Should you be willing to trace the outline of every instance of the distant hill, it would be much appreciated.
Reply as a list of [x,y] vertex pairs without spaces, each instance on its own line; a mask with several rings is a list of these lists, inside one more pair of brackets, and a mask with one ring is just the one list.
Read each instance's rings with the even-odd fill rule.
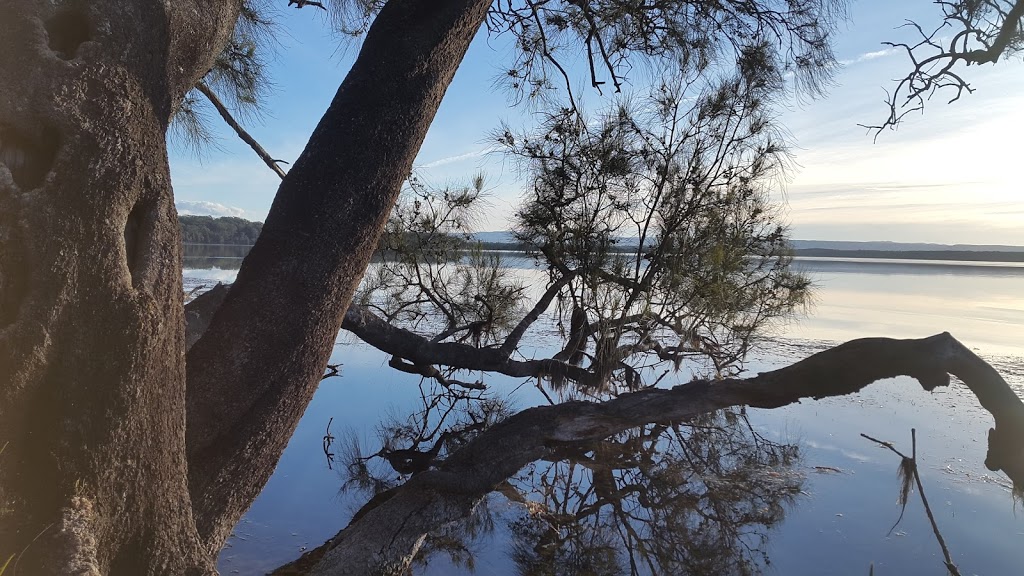
[[792,240],[791,242],[795,250],[820,249],[850,251],[910,251],[917,252],[940,251],[1012,252],[1024,252],[1024,246],[956,244],[952,245],[928,243],[907,243],[883,241],[833,241],[811,240]]
[[473,240],[488,244],[486,243],[505,244],[515,244],[516,242],[514,235],[511,231],[491,231],[489,232],[476,232],[471,235]]
[[194,244],[227,244],[250,245],[254,244],[262,229],[263,223],[250,221],[235,217],[221,217],[180,215],[179,219],[182,231],[183,242]]
[[800,257],[882,259],[928,260],[984,262],[1024,262],[1024,251],[1014,252],[1010,251],[974,250],[913,250],[909,251],[901,250],[842,250],[809,248],[795,250],[795,256]]
[[[916,243],[876,241],[791,240],[796,256],[810,257],[944,260],[1024,262],[1024,246]],[[196,244],[235,244],[250,245],[254,243],[262,228],[262,223],[231,217],[214,218],[209,216],[180,216],[184,242]],[[512,231],[486,231],[472,234],[471,239],[481,243],[485,249],[520,249]],[[638,243],[636,238],[621,238],[617,249],[628,251],[634,250]]]
[[[955,244],[951,245],[928,243],[910,243],[883,241],[845,241],[791,240],[796,256],[807,257],[896,259],[946,260],[955,261],[1024,262],[1024,246]],[[517,243],[512,233],[508,231],[491,231],[472,234],[472,239],[481,243],[485,249],[517,249]],[[638,243],[636,238],[621,238],[617,248],[624,250],[635,249]]]
[[[791,240],[792,247],[798,251],[814,249],[849,251],[911,251],[915,252],[940,251],[1011,252],[1024,252],[1024,246],[957,244],[911,243],[884,241],[839,241],[817,240]],[[473,233],[473,239],[484,243],[507,244],[516,244],[513,233],[509,231],[489,231]],[[620,246],[634,246],[638,244],[636,237],[620,239]]]

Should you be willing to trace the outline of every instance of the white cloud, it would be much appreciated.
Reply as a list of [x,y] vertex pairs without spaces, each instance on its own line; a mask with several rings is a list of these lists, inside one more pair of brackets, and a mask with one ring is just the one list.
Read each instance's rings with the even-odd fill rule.
[[176,201],[175,205],[180,215],[206,215],[218,217],[226,216],[241,217],[245,217],[246,213],[244,209],[213,202],[205,201]]
[[853,64],[864,62],[881,58],[891,55],[897,52],[894,48],[886,48],[881,50],[866,52],[852,59],[844,59],[839,61],[841,65],[846,66]]
[[429,169],[466,160],[483,157],[497,149],[493,145],[485,148],[478,150],[458,155],[443,158],[424,164],[417,166],[417,168]]

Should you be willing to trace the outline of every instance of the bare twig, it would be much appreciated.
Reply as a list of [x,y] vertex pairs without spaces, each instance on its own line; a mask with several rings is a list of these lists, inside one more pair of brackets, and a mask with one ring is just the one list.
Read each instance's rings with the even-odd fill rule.
[[326,371],[320,380],[325,380],[332,377],[340,376],[340,369],[343,364],[337,363],[339,364],[328,364],[326,367]]
[[913,470],[913,474],[925,511],[930,522],[935,536],[939,544],[945,559],[945,564],[949,572],[953,576],[961,576],[959,570],[953,562],[949,551],[939,529],[926,497],[918,469],[916,458],[916,430],[911,428],[912,442],[912,459],[914,463]]
[[[278,164],[279,160],[275,160],[234,118],[226,107],[216,94],[203,82],[200,82],[194,87],[205,95],[218,112],[224,121],[233,129],[240,139],[244,141],[281,179],[285,179],[286,173],[282,170]],[[311,4],[317,4],[312,2],[305,2]]]
[[335,438],[330,432],[330,427],[334,417],[331,417],[328,422],[323,440],[323,450],[325,454],[329,469],[333,469],[332,464],[333,463],[335,454],[329,450],[332,445]]
[[[896,128],[908,114],[922,110],[926,101],[940,91],[952,88],[953,94],[948,103],[956,102],[965,92],[970,93],[975,89],[953,68],[961,62],[966,66],[997,62],[1002,55],[1019,50],[1024,24],[1024,0],[1008,1],[990,0],[985,2],[937,2],[945,12],[943,23],[928,33],[916,22],[908,21],[904,26],[915,30],[921,39],[916,44],[885,42],[885,46],[904,50],[912,65],[910,72],[898,82],[894,91],[886,94],[886,103],[889,108],[889,117],[879,125],[860,125],[873,132],[876,140],[883,130]],[[944,45],[941,38],[954,29],[952,40]],[[1009,5],[1009,10],[1000,5]]]
[[[929,505],[920,476],[916,458],[916,429],[911,428],[912,444],[912,456],[906,456],[895,448],[891,442],[882,441],[861,432],[861,436],[886,448],[901,457],[901,478],[903,470],[908,469],[915,482],[927,516],[929,520],[934,534],[943,554],[946,567],[951,576],[962,576],[953,562],[949,551]],[[907,501],[905,497],[901,497],[901,502],[902,507],[900,515],[896,522],[889,532],[891,533],[903,518]]]

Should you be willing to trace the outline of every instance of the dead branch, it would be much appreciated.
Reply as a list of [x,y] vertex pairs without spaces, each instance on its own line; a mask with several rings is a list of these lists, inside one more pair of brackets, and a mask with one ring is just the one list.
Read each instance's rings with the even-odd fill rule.
[[[363,307],[352,304],[343,318],[342,329],[350,331],[369,345],[414,365],[427,366],[437,364],[457,369],[476,370],[499,373],[514,377],[559,378],[567,379],[586,387],[592,387],[600,383],[600,375],[583,368],[554,359],[513,360],[503,348],[486,347],[482,348],[459,342],[436,342],[405,329],[392,325]],[[419,370],[411,373],[422,374]]]
[[[920,38],[916,44],[885,42],[886,46],[904,51],[913,67],[897,84],[895,89],[885,96],[890,115],[879,125],[860,125],[874,133],[875,140],[884,129],[896,129],[908,114],[923,110],[926,101],[940,91],[948,91],[952,93],[949,103],[956,101],[966,92],[971,93],[974,89],[954,67],[961,63],[966,66],[995,63],[1004,55],[1019,50],[1024,27],[1024,1],[988,0],[977,3],[936,1],[944,11],[943,23],[928,33],[917,22],[909,21],[904,26],[915,29]],[[952,39],[945,43],[942,38],[952,32]]]
[[650,423],[674,424],[718,409],[742,405],[761,408],[777,408],[808,398],[816,399],[852,394],[874,382],[898,376],[912,376],[927,391],[950,384],[950,374],[960,379],[994,417],[996,425],[989,433],[989,452],[985,463],[991,470],[1002,470],[1019,485],[1024,483],[1024,451],[1020,440],[1024,426],[1024,405],[997,371],[946,332],[929,338],[906,340],[871,338],[855,340],[819,353],[790,366],[746,379],[698,380],[669,389],[648,389],[623,395],[603,403],[576,402],[527,409],[492,427],[447,458],[438,468],[416,476],[384,502],[369,510],[335,537],[312,574],[360,574],[373,567],[406,567],[427,533],[467,516],[481,498],[530,462],[541,459],[561,445],[602,439],[627,429]]
[[[862,433],[861,436],[886,448],[901,457],[901,480],[903,476],[904,465],[909,468],[915,482],[927,516],[929,520],[934,534],[944,556],[944,564],[951,576],[962,576],[957,567],[953,562],[951,555],[935,519],[925,494],[923,484],[921,480],[916,458],[916,430],[911,428],[912,446],[912,455],[908,457],[896,449],[891,442],[882,441]],[[890,532],[899,524],[903,517],[907,501],[905,497],[901,497],[902,510],[899,517]],[[909,490],[909,486],[904,484],[904,496]]]
[[393,356],[389,362],[389,366],[399,371],[434,379],[440,384],[446,388],[450,388],[456,386],[467,389],[476,390],[486,390],[486,385],[479,381],[475,382],[466,382],[448,378],[442,372],[432,365],[426,364],[414,364],[405,362],[397,356]]
[[[200,82],[194,87],[199,91],[210,101],[224,121],[233,129],[238,137],[247,144],[262,159],[264,163],[276,173],[281,179],[285,178],[286,174],[278,164],[279,160],[275,160],[234,118],[226,107],[215,93],[204,82]],[[314,2],[305,2],[309,4],[319,4]]]

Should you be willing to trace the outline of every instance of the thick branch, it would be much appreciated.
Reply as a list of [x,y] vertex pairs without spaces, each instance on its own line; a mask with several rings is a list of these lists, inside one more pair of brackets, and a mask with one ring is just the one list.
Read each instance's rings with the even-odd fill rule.
[[[997,465],[1018,483],[1024,483],[1024,456],[1020,441],[1024,420],[1024,405],[995,370],[947,333],[942,334],[919,340],[898,340],[879,338],[855,340],[814,355],[791,366],[746,379],[692,382],[669,389],[646,389],[602,403],[576,402],[528,409],[495,426],[447,458],[439,468],[416,476],[389,498],[364,514],[332,540],[313,574],[361,574],[374,567],[407,565],[427,533],[466,516],[480,499],[528,463],[542,458],[560,445],[597,440],[648,423],[677,423],[722,408],[740,405],[773,409],[805,399],[849,395],[876,381],[903,375],[917,379],[926,391],[948,384],[950,373],[963,380],[995,418],[997,426],[990,434],[989,466]],[[993,437],[1000,446],[995,448],[1001,459],[993,461]]]
[[453,386],[458,386],[466,389],[485,390],[486,386],[481,382],[471,383],[447,378],[443,373],[432,365],[416,364],[407,363],[397,356],[393,356],[389,362],[389,366],[397,370],[407,373],[434,379],[439,383],[446,388]]
[[189,351],[187,361],[187,434],[190,482],[199,533],[214,545],[223,541],[240,515],[265,484],[321,378],[350,299],[369,262],[387,218],[446,89],[485,16],[490,0],[446,0],[425,3],[411,0],[389,0],[374,20],[356,61],[306,147],[282,183],[258,241],[243,262],[236,280],[204,335]]
[[985,49],[971,51],[963,56],[969,62],[980,64],[987,63],[995,63],[1007,48],[1012,40],[1018,36],[1024,17],[1024,0],[1018,0],[1005,17],[1001,27],[993,43]]
[[352,305],[345,315],[342,328],[351,332],[368,344],[378,349],[417,365],[438,364],[458,369],[493,372],[515,377],[535,377],[539,378],[556,377],[566,378],[585,386],[595,385],[599,376],[583,368],[553,359],[513,360],[500,348],[481,348],[458,342],[436,342],[405,329],[393,326],[363,307]]
[[218,112],[222,118],[235,132],[240,139],[250,146],[251,149],[260,157],[263,162],[281,178],[284,179],[287,174],[280,167],[277,161],[234,119],[230,112],[215,93],[204,82],[200,82],[194,87],[205,95]]

